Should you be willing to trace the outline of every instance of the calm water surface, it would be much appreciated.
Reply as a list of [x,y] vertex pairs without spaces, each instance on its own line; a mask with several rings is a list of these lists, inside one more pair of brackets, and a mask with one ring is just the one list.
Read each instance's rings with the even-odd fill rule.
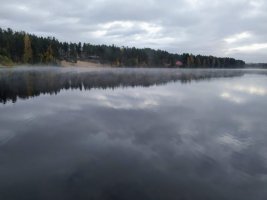
[[32,68],[0,69],[0,200],[73,200],[144,200],[261,200],[267,200],[267,70],[190,70],[114,69]]

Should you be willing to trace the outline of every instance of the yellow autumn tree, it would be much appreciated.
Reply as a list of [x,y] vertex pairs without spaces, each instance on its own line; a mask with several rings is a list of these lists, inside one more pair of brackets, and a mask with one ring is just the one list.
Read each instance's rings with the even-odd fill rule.
[[187,57],[187,66],[190,67],[194,66],[195,62],[194,56],[191,54]]
[[52,63],[54,61],[53,52],[51,45],[49,45],[46,52],[44,53],[43,58],[43,62],[46,63]]
[[33,55],[32,54],[32,50],[31,43],[29,35],[25,34],[24,39],[24,50],[23,59],[24,63],[27,63],[32,62]]

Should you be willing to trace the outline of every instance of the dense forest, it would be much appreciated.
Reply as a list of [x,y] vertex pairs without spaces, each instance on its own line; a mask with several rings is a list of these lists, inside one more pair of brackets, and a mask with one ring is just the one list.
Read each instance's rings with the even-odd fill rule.
[[236,60],[232,58],[220,58],[212,56],[193,55],[187,53],[181,54],[173,54],[166,51],[159,50],[155,50],[148,48],[139,49],[134,47],[131,48],[127,47],[121,47],[102,45],[93,45],[89,43],[75,43],[61,42],[53,37],[41,37],[23,32],[18,32],[11,29],[0,29],[0,65],[5,65],[5,66],[17,64],[60,64],[60,61],[64,60],[69,62],[76,63],[78,60],[83,61],[88,61],[119,67],[180,67],[195,68],[193,67],[205,68],[209,67],[214,68],[235,68],[244,66],[245,62],[241,60]]

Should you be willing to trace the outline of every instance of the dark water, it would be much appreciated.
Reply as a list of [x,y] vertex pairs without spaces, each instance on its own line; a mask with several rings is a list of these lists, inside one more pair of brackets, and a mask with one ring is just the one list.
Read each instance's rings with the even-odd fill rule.
[[43,68],[39,69],[21,68],[13,70],[1,69],[0,74],[0,200],[7,200],[70,200],[74,199],[99,200],[159,200],[267,200],[267,71],[261,70],[154,70],[143,69],[101,70]]

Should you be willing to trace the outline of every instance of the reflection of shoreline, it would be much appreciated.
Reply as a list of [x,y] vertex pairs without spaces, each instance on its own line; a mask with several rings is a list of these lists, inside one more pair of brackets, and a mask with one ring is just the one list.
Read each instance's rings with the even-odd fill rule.
[[170,82],[174,82],[178,81],[182,83],[189,83],[194,80],[195,81],[217,78],[242,76],[247,73],[258,73],[254,71],[234,70],[168,70],[128,69],[113,70],[111,69],[99,70],[101,69],[89,70],[81,69],[76,71],[71,69],[67,70],[62,69],[42,68],[38,69],[24,68],[25,69],[13,70],[6,70],[0,71],[0,102],[5,103],[8,101],[16,102],[18,98],[26,99],[30,97],[38,96],[42,94],[56,94],[62,90],[60,89],[72,89],[89,90],[93,88],[99,88],[103,89],[121,87],[132,87],[139,86],[148,87],[154,85],[161,85]]

